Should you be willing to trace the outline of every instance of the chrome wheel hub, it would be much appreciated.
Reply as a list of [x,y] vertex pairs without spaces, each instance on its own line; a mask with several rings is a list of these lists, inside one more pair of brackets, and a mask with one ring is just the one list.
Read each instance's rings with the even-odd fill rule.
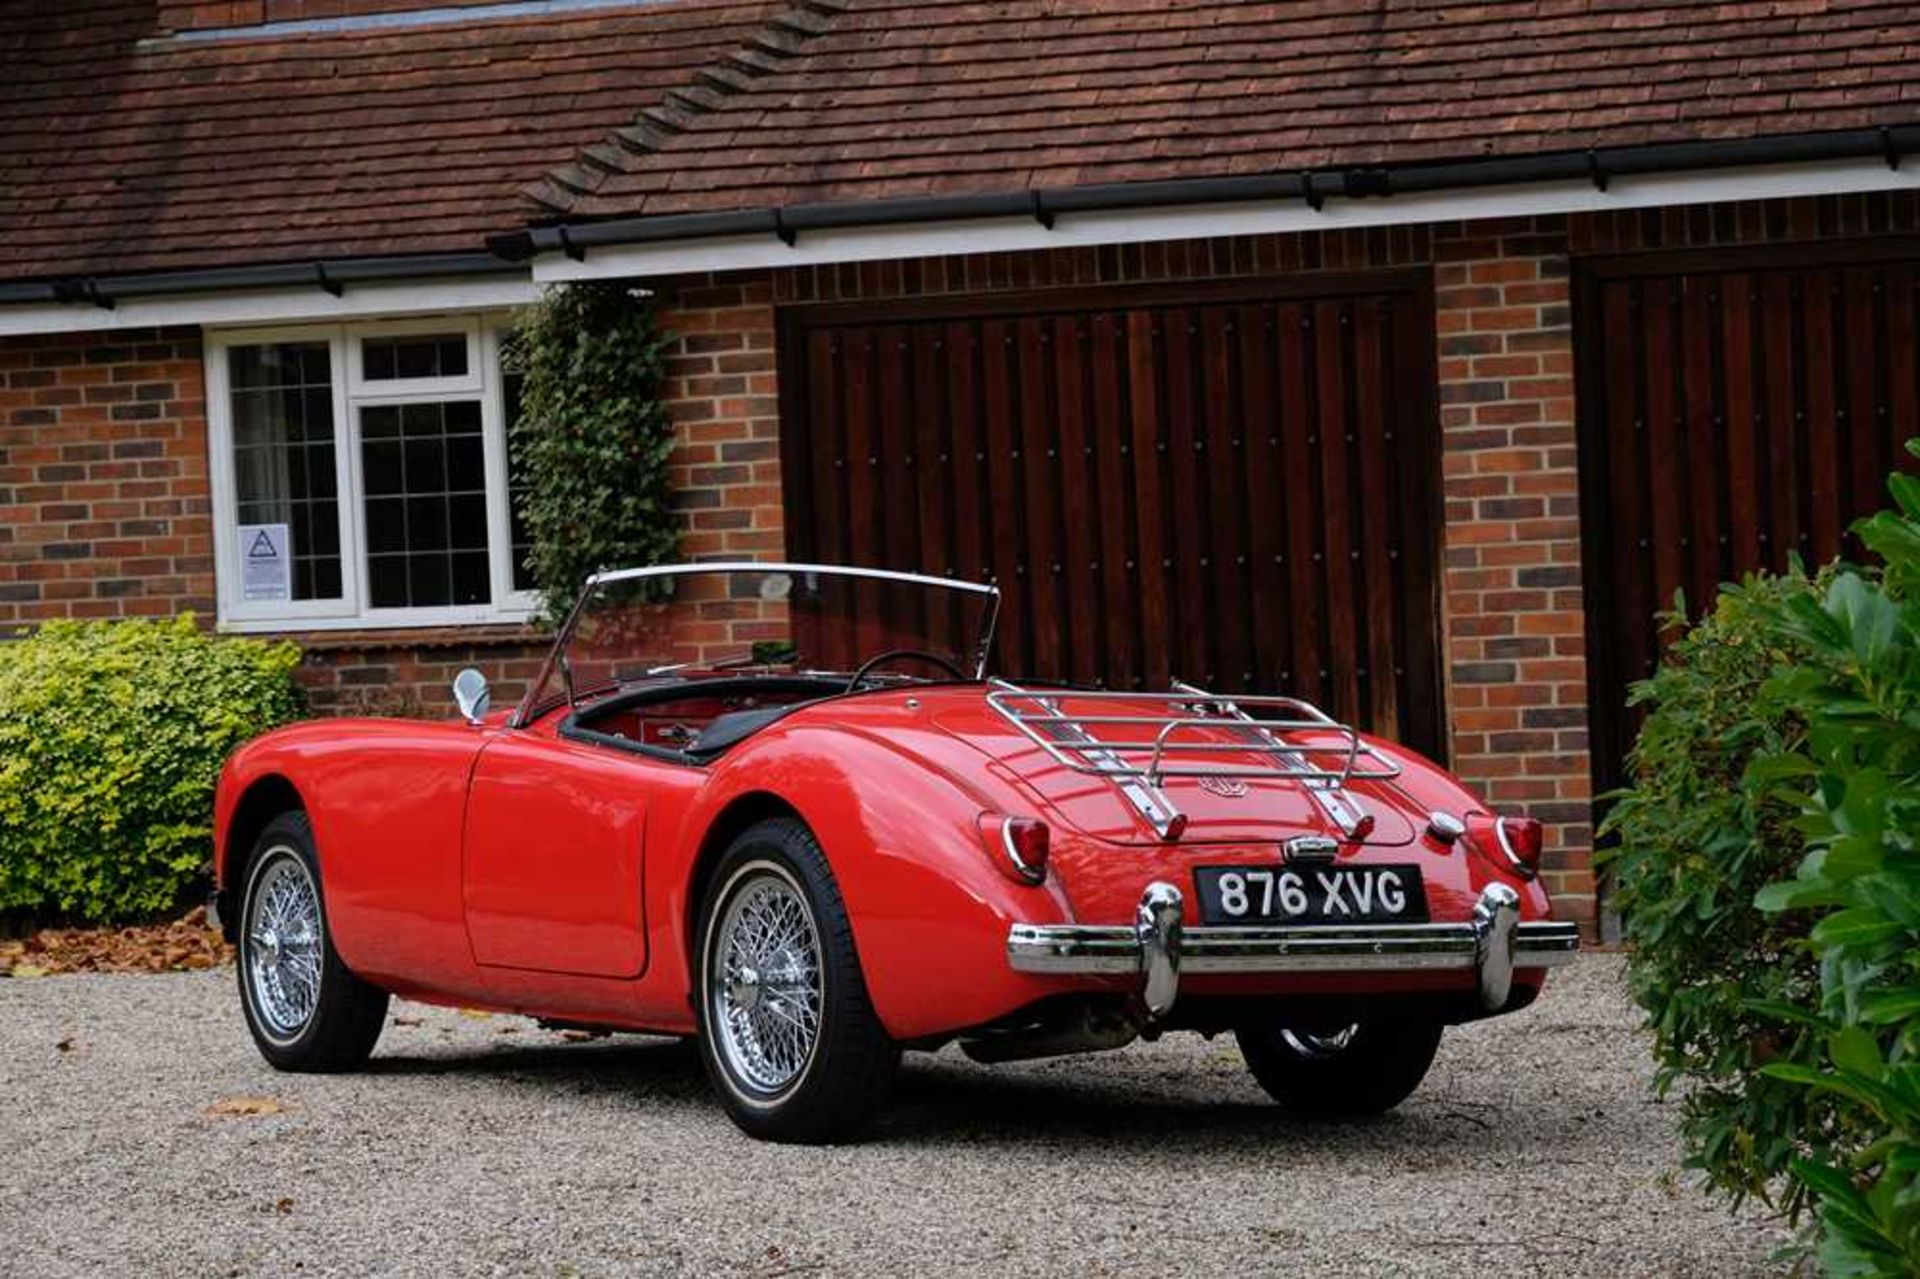
[[251,895],[246,926],[244,963],[253,1007],[270,1038],[289,1041],[299,1035],[313,1016],[320,988],[323,928],[317,889],[304,863],[288,849],[274,849],[267,854]]
[[777,1093],[803,1074],[817,1044],[823,1000],[823,979],[818,937],[811,911],[794,884],[772,870],[751,872],[736,888],[717,927],[711,953],[709,1020],[716,1043],[733,1076],[756,1092]]

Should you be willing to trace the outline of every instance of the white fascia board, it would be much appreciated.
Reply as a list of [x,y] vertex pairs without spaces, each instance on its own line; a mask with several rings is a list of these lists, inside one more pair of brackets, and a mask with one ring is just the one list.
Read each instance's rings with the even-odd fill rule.
[[527,276],[483,276],[346,282],[338,298],[315,285],[118,299],[111,310],[85,303],[35,303],[0,305],[0,336],[73,332],[106,332],[174,325],[195,325],[211,328],[244,325],[319,322],[477,311],[525,305],[537,300],[543,288]]
[[1883,161],[1859,159],[1685,173],[1615,176],[1604,192],[1585,180],[1506,185],[1360,199],[1327,198],[1318,211],[1298,199],[1059,213],[1051,230],[1024,216],[800,231],[791,248],[770,233],[588,248],[582,262],[557,253],[544,254],[534,262],[533,277],[540,283],[910,258],[1373,227],[1556,214],[1595,213],[1644,208],[1920,189],[1920,166],[1892,170]]

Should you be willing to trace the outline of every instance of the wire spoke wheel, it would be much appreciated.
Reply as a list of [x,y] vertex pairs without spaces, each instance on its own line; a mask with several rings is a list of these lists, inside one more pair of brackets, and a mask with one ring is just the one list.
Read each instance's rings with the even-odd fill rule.
[[265,855],[254,886],[245,925],[245,970],[253,1007],[268,1034],[276,1040],[293,1040],[304,1030],[318,1008],[324,962],[324,935],[318,891],[306,864],[289,848],[274,848]]
[[1357,1023],[1333,1033],[1317,1033],[1284,1029],[1280,1033],[1284,1042],[1303,1058],[1324,1059],[1337,1057],[1350,1047],[1359,1029]]
[[824,1000],[823,968],[819,936],[813,914],[804,897],[784,875],[765,869],[752,871],[736,883],[721,918],[713,945],[708,994],[710,1023],[729,1068],[743,1084],[762,1094],[777,1094],[794,1083],[806,1070],[819,1040]]

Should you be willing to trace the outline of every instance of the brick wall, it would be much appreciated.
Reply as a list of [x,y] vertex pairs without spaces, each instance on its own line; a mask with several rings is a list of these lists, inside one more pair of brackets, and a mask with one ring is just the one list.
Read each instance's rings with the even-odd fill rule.
[[657,302],[661,326],[674,336],[668,353],[666,393],[679,444],[669,472],[677,506],[688,524],[681,551],[688,558],[778,558],[784,549],[772,284],[765,276],[687,277],[664,289]]
[[1446,509],[1443,587],[1453,769],[1492,803],[1537,816],[1550,827],[1544,876],[1564,917],[1592,920],[1594,912],[1584,624],[1568,258],[1565,228],[1556,219],[1437,227],[1434,269]]
[[198,330],[175,328],[86,335],[0,339],[0,635],[49,617],[98,618],[165,615],[189,608],[210,619],[215,611],[202,362]]
[[[156,0],[156,27],[165,32],[224,29],[264,23],[343,18],[448,6],[429,0]],[[460,8],[506,3],[510,0],[455,0]]]
[[409,631],[319,632],[295,637],[305,655],[298,676],[307,693],[310,710],[316,714],[391,715],[442,719],[456,713],[450,690],[453,676],[464,667],[476,667],[489,678],[493,708],[502,709],[517,704],[538,674],[550,642],[531,627],[505,626]]

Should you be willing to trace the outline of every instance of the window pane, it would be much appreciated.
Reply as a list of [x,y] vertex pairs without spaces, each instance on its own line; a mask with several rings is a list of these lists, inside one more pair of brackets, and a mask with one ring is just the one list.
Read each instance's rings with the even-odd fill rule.
[[341,598],[335,442],[329,344],[324,342],[272,344],[229,348],[228,356],[237,524],[287,524],[289,531],[291,597],[296,600]]
[[484,476],[484,450],[479,401],[448,401],[369,406],[360,409],[371,607],[379,608],[422,607],[488,603],[491,599]]
[[532,541],[521,511],[527,489],[525,470],[514,441],[513,429],[520,414],[523,377],[517,373],[504,374],[502,379],[504,419],[507,433],[507,471],[510,517],[510,538],[512,562],[512,586],[517,591],[532,591],[535,586],[528,561]]
[[362,375],[368,382],[428,378],[462,377],[468,373],[467,342],[464,333],[362,339]]

